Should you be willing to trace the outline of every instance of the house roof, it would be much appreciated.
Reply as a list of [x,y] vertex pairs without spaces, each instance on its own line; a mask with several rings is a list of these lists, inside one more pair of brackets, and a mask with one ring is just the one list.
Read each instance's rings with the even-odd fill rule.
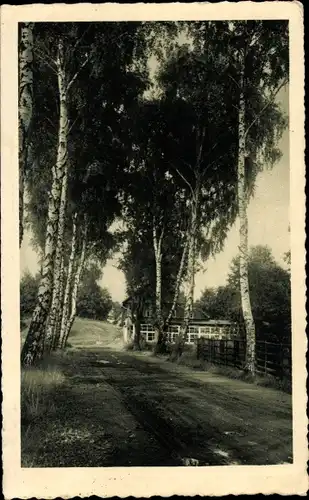
[[[192,325],[196,324],[203,325],[215,325],[222,326],[226,325],[226,326],[235,324],[235,322],[223,319],[210,319],[205,315],[201,309],[196,309],[192,312],[194,312],[195,317],[190,319],[190,324]],[[183,317],[181,316],[172,317],[171,324],[178,324],[183,321]],[[122,302],[122,306],[126,308],[129,304],[133,297],[129,296]],[[184,309],[183,305],[177,305],[177,311],[179,315],[179,311]],[[168,305],[171,303],[165,303],[163,305]],[[148,302],[152,302],[150,299]]]
[[[196,325],[223,326],[227,326],[235,324],[236,323],[228,320],[214,319],[203,319],[191,318],[190,320],[190,324],[192,325]],[[182,322],[184,318],[176,318],[178,317],[171,319],[171,324],[178,324]]]
[[[136,292],[134,293],[136,294],[128,296],[122,303],[123,308],[124,307],[128,307],[127,306],[134,298],[135,297],[143,297],[145,295],[143,291],[141,290]],[[150,299],[146,299],[146,304],[149,300]]]

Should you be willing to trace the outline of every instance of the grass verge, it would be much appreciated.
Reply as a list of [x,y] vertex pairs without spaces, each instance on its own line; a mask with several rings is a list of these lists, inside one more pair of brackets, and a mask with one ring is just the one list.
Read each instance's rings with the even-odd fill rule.
[[53,401],[53,392],[65,382],[65,376],[62,371],[59,362],[66,353],[53,353],[53,354],[41,360],[36,367],[22,368],[21,375],[21,423],[22,457],[22,467],[31,467],[35,461],[35,452],[37,445],[37,435],[39,426],[46,421],[52,418],[55,411],[55,407]]
[[253,377],[251,374],[239,369],[222,365],[216,365],[200,359],[196,359],[196,353],[192,351],[185,351],[182,356],[178,359],[177,364],[186,366],[196,370],[206,371],[210,373],[226,376],[232,379],[241,380],[245,382],[265,387],[273,388],[291,394],[292,390],[292,385],[290,380],[286,379],[281,380],[269,375],[257,375]]

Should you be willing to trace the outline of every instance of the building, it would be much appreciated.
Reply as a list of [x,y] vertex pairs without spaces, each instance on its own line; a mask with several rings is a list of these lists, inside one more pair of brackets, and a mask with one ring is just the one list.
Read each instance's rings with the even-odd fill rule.
[[[194,310],[190,321],[186,344],[194,344],[198,338],[203,337],[211,339],[230,339],[239,338],[240,334],[239,324],[231,321],[220,319],[214,319],[206,318],[204,314],[198,310]],[[155,343],[155,333],[152,320],[153,316],[153,305],[148,301],[143,305],[141,315],[141,334],[147,343]],[[122,304],[126,321],[124,321],[124,338],[126,342],[133,338],[135,327],[132,313],[134,298],[129,296]],[[168,328],[168,340],[172,343],[174,343],[180,331],[184,314],[184,308],[178,305]],[[163,315],[167,315],[171,305],[169,304],[163,304],[162,309]]]

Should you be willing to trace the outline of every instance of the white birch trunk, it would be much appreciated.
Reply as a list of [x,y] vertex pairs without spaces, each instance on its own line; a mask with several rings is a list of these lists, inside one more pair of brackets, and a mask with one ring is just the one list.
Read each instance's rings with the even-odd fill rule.
[[63,48],[60,42],[59,47],[57,63],[58,73],[58,81],[60,101],[59,131],[58,140],[57,160],[52,172],[52,184],[49,196],[47,226],[46,233],[44,259],[42,268],[42,277],[38,291],[37,304],[34,311],[28,333],[21,354],[21,361],[23,365],[32,365],[38,356],[40,347],[44,339],[46,327],[46,322],[49,312],[52,296],[53,284],[54,262],[57,234],[58,230],[59,208],[61,196],[62,185],[62,181],[67,163],[67,155],[68,121],[65,79],[65,74],[63,64]]
[[182,340],[185,341],[188,331],[189,324],[190,320],[193,310],[194,299],[195,277],[196,251],[196,243],[197,221],[197,212],[199,196],[199,187],[198,187],[195,194],[195,198],[192,202],[191,223],[191,229],[189,234],[188,249],[188,261],[186,281],[185,294],[184,320],[182,329],[181,330]]
[[76,314],[76,305],[78,289],[80,282],[81,277],[84,266],[87,240],[87,226],[85,222],[81,254],[77,270],[74,277],[72,290],[71,301],[71,307],[70,316],[67,323],[64,335],[61,340],[61,345],[58,346],[62,348],[66,345]]
[[199,220],[198,219],[199,207],[201,191],[201,164],[205,133],[205,126],[201,129],[203,130],[197,129],[196,133],[197,155],[194,171],[195,175],[195,184],[194,188],[182,174],[181,176],[189,186],[191,193],[191,208],[190,221],[188,231],[188,258],[186,278],[185,298],[184,317],[182,325],[173,350],[171,359],[177,358],[182,355],[187,335],[191,315],[193,311],[195,281],[196,247],[196,238]]
[[24,190],[25,178],[29,140],[29,132],[33,111],[33,71],[32,67],[33,63],[33,31],[34,23],[22,23],[21,29],[19,53],[19,108],[18,112],[19,124],[19,246],[21,246],[23,238],[23,223],[24,201]]
[[246,335],[246,369],[255,375],[255,327],[250,298],[248,271],[248,231],[247,208],[247,197],[245,181],[246,134],[245,125],[245,99],[243,90],[244,86],[244,80],[243,69],[241,69],[240,86],[240,91],[238,125],[238,141],[239,139],[238,152],[237,179],[238,185],[238,205],[240,224],[240,257],[239,261],[240,279],[240,287],[242,311],[245,325]]
[[158,344],[162,340],[163,330],[162,305],[162,242],[164,234],[164,228],[162,228],[160,235],[158,239],[157,233],[157,229],[156,224],[154,219],[153,226],[153,242],[155,258],[156,276],[156,283],[155,306],[155,319],[154,324],[156,344]]
[[69,310],[70,292],[72,289],[72,285],[73,271],[76,255],[76,244],[77,222],[77,213],[75,212],[73,216],[72,241],[71,239],[71,250],[69,260],[68,269],[64,294],[62,315],[61,320],[60,331],[59,338],[57,342],[57,347],[62,345],[65,334],[70,311]]
[[168,326],[172,318],[177,305],[180,289],[185,269],[185,262],[187,257],[188,249],[188,245],[189,239],[190,238],[186,237],[183,250],[181,259],[177,275],[174,293],[173,302],[170,310],[166,320],[166,326]]
[[58,344],[58,340],[60,335],[60,331],[63,311],[64,294],[65,290],[65,281],[66,283],[65,276],[66,272],[65,271],[64,260],[65,262],[64,255],[64,251],[61,259],[60,278],[59,304],[59,312],[58,312],[54,331],[52,348],[55,349]]
[[196,236],[198,224],[198,207],[200,195],[200,183],[197,181],[195,190],[191,200],[191,210],[190,225],[188,235],[188,258],[187,269],[184,293],[185,297],[184,316],[178,337],[177,337],[172,355],[172,359],[179,357],[183,351],[188,331],[190,319],[193,309],[194,298],[195,278],[196,250]]
[[65,172],[62,181],[61,197],[58,222],[58,230],[56,250],[55,255],[53,287],[52,298],[45,338],[46,349],[48,350],[53,346],[56,333],[56,325],[61,305],[60,296],[61,298],[61,266],[63,258],[63,241],[64,233],[67,199],[68,165],[65,166]]

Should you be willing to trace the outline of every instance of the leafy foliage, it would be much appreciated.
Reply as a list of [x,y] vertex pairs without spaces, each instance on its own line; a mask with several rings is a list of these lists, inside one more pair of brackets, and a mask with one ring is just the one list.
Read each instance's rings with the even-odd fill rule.
[[[155,263],[153,247],[153,227],[164,232],[162,244],[162,301],[171,301],[183,248],[190,224],[190,207],[199,182],[200,188],[197,211],[198,227],[195,237],[196,252],[202,260],[222,249],[229,228],[237,216],[237,175],[240,54],[244,56],[245,66],[247,148],[246,177],[248,195],[253,195],[256,176],[266,166],[271,166],[281,156],[276,144],[288,122],[271,95],[288,75],[288,24],[282,21],[210,22],[169,23],[125,22],[101,23],[35,23],[34,92],[34,110],[32,142],[28,159],[27,179],[27,222],[33,233],[33,245],[43,256],[47,215],[47,201],[56,154],[59,106],[55,62],[59,40],[63,41],[68,86],[69,138],[69,199],[65,232],[66,264],[72,227],[72,212],[78,212],[79,232],[86,217],[88,230],[87,259],[102,265],[114,250],[126,239],[119,265],[125,274],[128,294],[140,293],[153,298],[155,289]],[[269,323],[279,330],[289,323],[286,276],[267,253],[261,251],[250,257],[250,276],[255,318],[262,324]],[[205,292],[200,305],[211,316],[240,317],[239,280],[237,276],[235,259],[228,286]],[[78,300],[78,313],[90,317],[106,317],[111,306],[108,294],[99,287],[97,275],[90,265],[85,272]],[[110,228],[117,218],[125,219],[127,230],[119,235],[112,234]],[[150,82],[148,59],[155,56],[159,63],[154,85]],[[189,43],[178,43],[185,32]],[[264,284],[268,271],[274,279]],[[150,90],[155,90],[151,97],[145,97]],[[282,305],[285,314],[277,312]]]
[[38,288],[40,279],[40,275],[38,274],[35,276],[31,275],[28,271],[23,274],[20,283],[20,313],[22,319],[31,316],[35,307],[36,303]]
[[[249,273],[250,293],[253,314],[257,329],[257,339],[275,339],[281,341],[290,341],[291,337],[291,286],[289,273],[279,266],[274,259],[269,248],[264,246],[257,246],[250,249],[248,269]],[[240,322],[242,321],[239,276],[239,257],[235,257],[232,261],[227,285],[213,289],[205,289],[200,299],[196,304],[206,315],[213,319],[229,319]]]
[[92,262],[84,271],[80,288],[78,293],[77,302],[77,316],[99,320],[106,320],[107,317],[112,308],[113,303],[110,294],[106,288],[101,288],[97,282],[101,278],[102,274],[100,267],[96,264]]
[[[280,152],[277,147],[277,143],[287,125],[287,120],[271,95],[281,83],[288,80],[288,24],[284,22],[253,21],[255,22],[202,22],[186,23],[187,29],[192,44],[180,47],[162,67],[158,77],[161,83],[162,93],[173,106],[173,124],[179,128],[174,140],[174,147],[169,149],[169,157],[166,161],[177,163],[176,158],[181,158],[182,174],[194,185],[195,180],[192,174],[196,159],[196,133],[204,128],[202,163],[201,167],[204,173],[204,191],[201,206],[206,206],[204,221],[216,210],[221,223],[216,225],[215,238],[222,232],[222,240],[225,236],[226,227],[232,223],[237,213],[236,192],[236,172],[238,141],[239,63],[236,53],[246,47],[246,96],[247,149],[246,172],[248,193],[253,195],[256,176],[266,165],[271,166],[280,158]],[[171,135],[175,128],[170,125]]]
[[28,202],[28,223],[33,231],[35,248],[43,252],[46,226],[48,193],[51,185],[51,175],[56,156],[57,130],[58,115],[59,111],[57,81],[54,65],[59,40],[63,40],[68,84],[72,89],[69,93],[69,116],[70,126],[69,149],[70,166],[69,173],[69,196],[68,219],[73,211],[78,211],[81,217],[86,212],[88,220],[88,240],[93,243],[93,252],[98,254],[102,246],[97,243],[108,238],[106,231],[120,210],[117,195],[122,173],[127,157],[128,137],[126,133],[129,113],[137,98],[145,89],[147,85],[146,61],[143,46],[144,41],[140,23],[36,23],[35,66],[35,111],[33,145],[27,180]]

